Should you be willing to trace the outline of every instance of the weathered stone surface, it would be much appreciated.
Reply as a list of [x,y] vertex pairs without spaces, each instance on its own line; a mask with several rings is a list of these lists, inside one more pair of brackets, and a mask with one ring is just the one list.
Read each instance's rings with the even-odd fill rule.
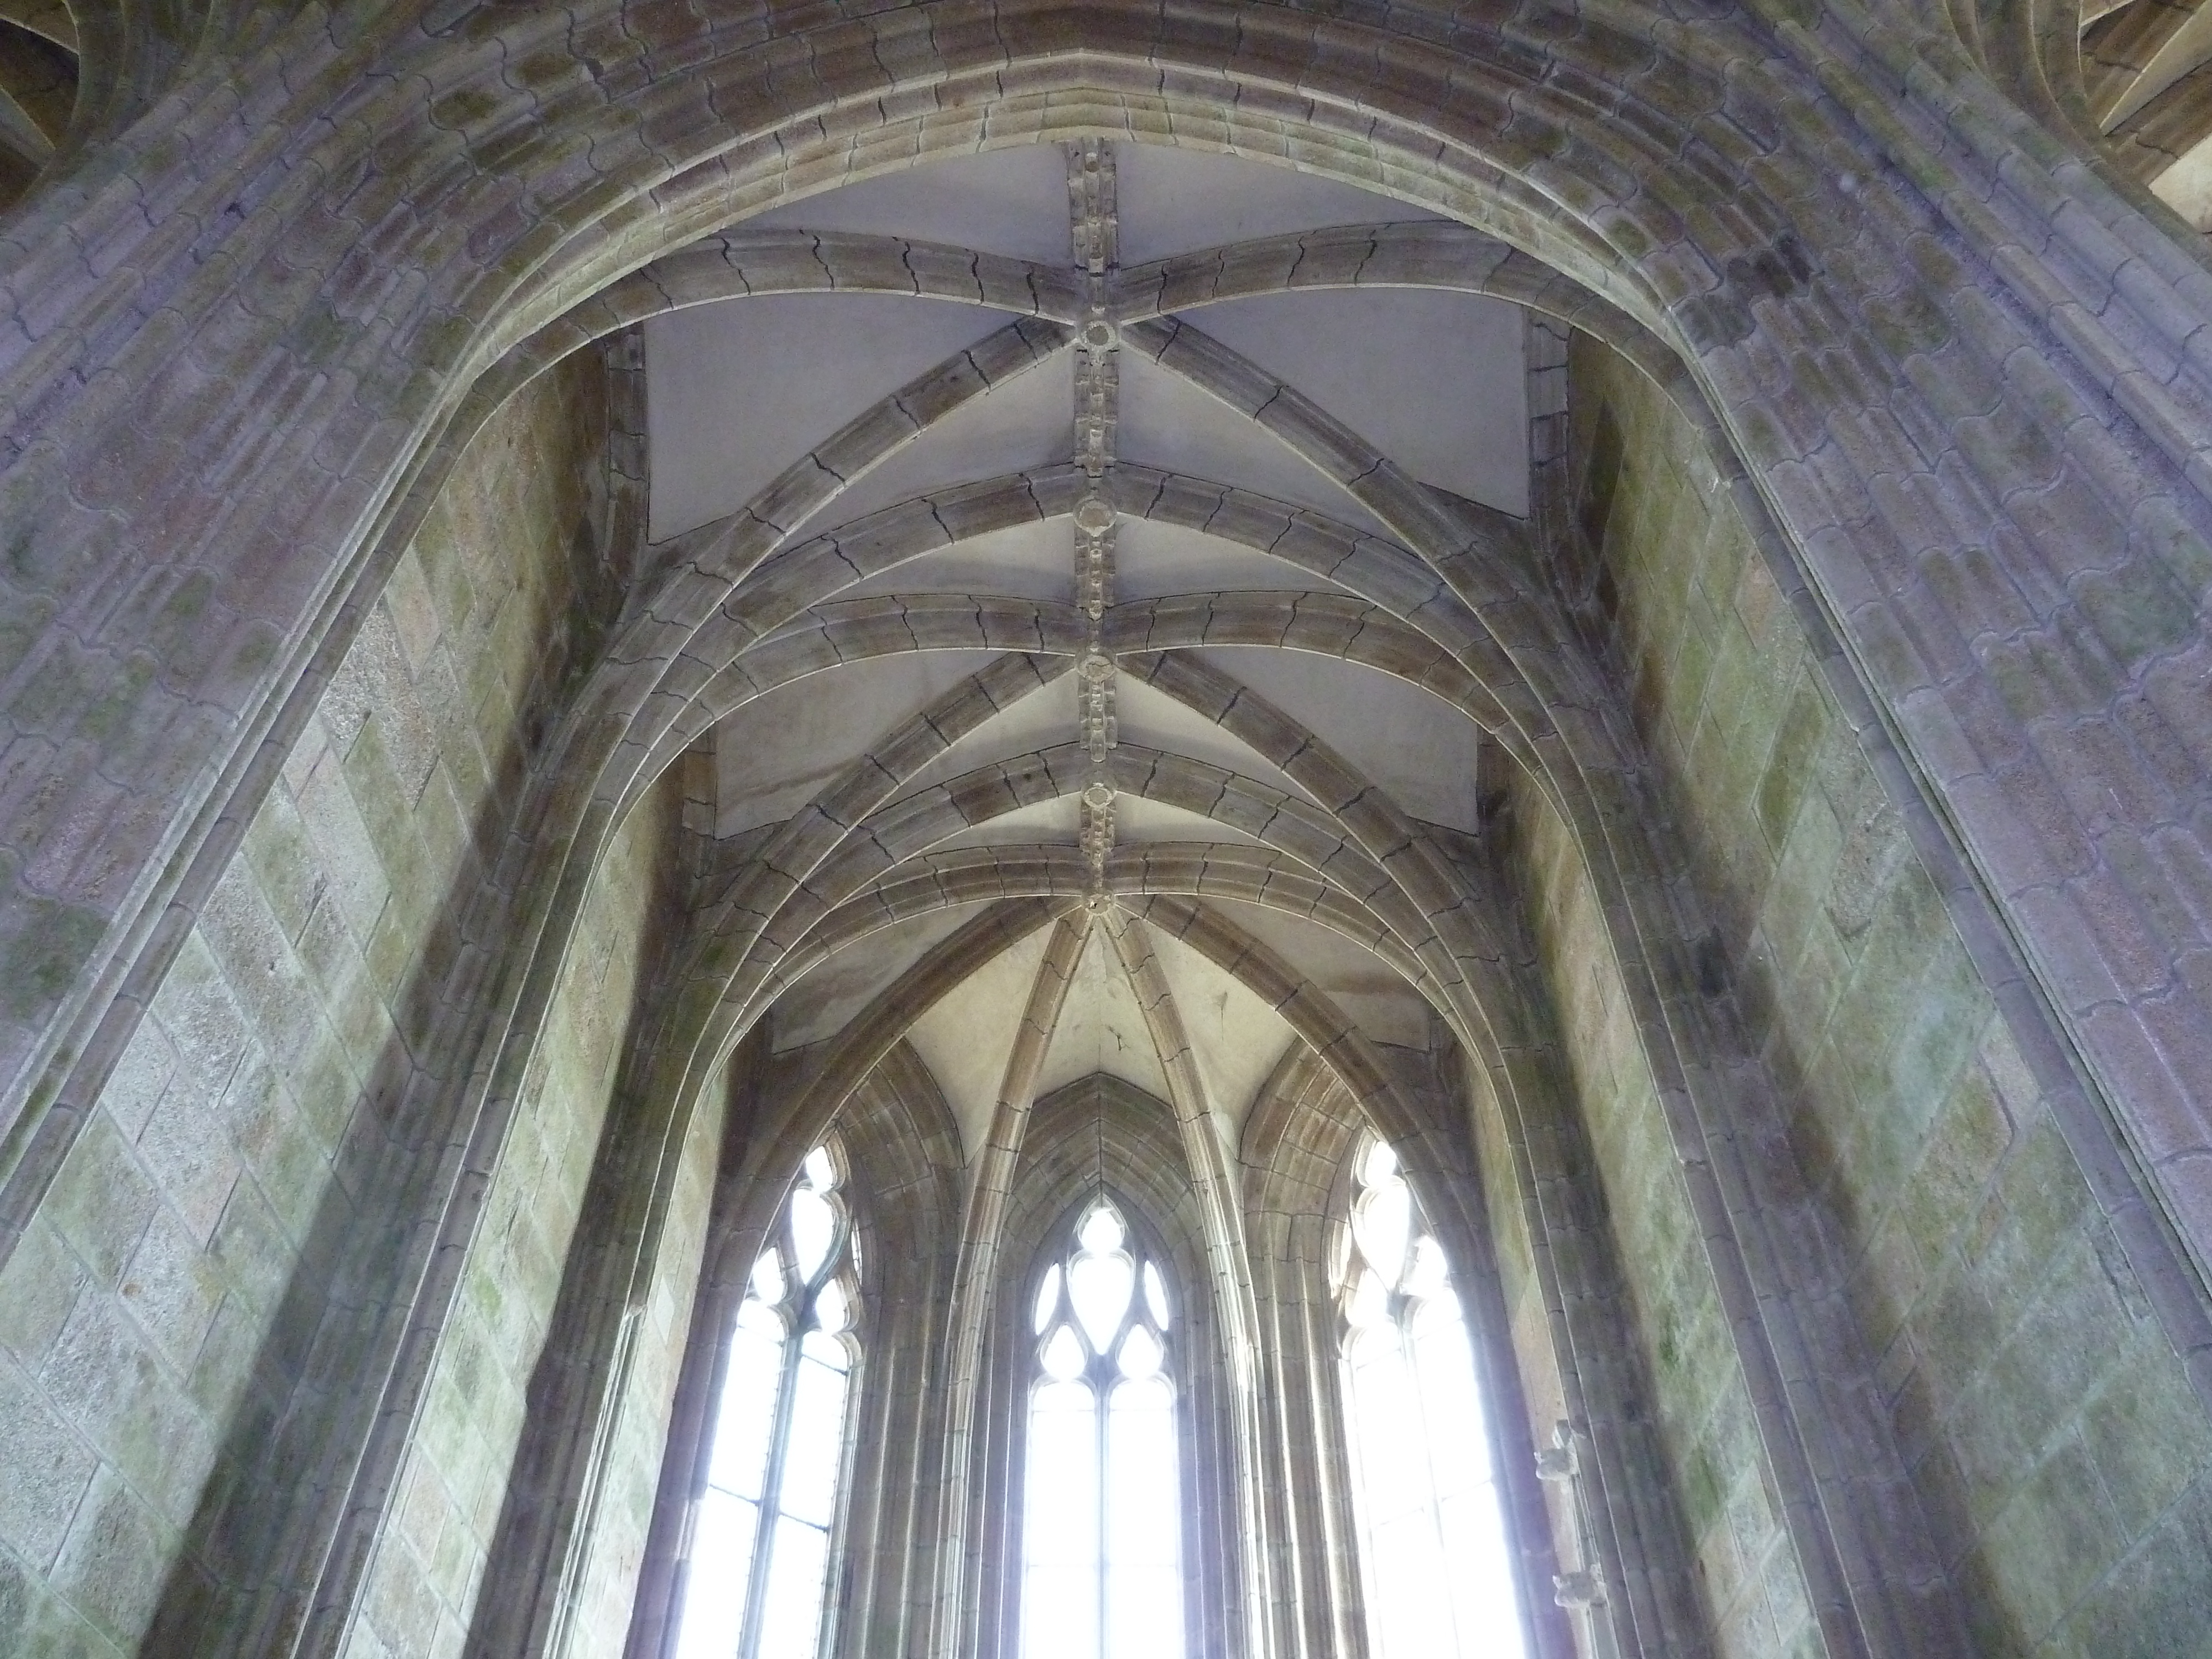
[[[1841,1231],[1854,1309],[1879,1364],[1896,1431],[1980,1640],[1992,1651],[2147,1650],[2195,1604],[2187,1571],[2166,1577],[2142,1557],[2179,1546],[2161,1527],[2176,1498],[2212,1480],[2212,1425],[2180,1402],[2189,1386],[1983,982],[1741,521],[1718,489],[1696,436],[1641,375],[1586,340],[1574,356],[1577,460],[1598,478],[1583,522],[1602,524],[1604,625],[1626,672],[1699,888],[1721,918],[1747,1013],[1787,1106],[1791,1150]],[[2125,1449],[2115,1416],[2163,1410],[2161,1454],[2149,1460]],[[2141,1598],[2124,1607],[2108,1587],[2132,1572]],[[2084,1611],[2094,1606],[2103,1623],[2086,1650]],[[1615,1211],[1627,1220],[1652,1199],[1642,1194]]]
[[488,428],[427,522],[300,740],[66,1160],[33,1231],[0,1272],[9,1350],[25,1408],[5,1413],[26,1471],[46,1471],[19,1488],[27,1518],[66,1479],[77,1521],[67,1540],[13,1531],[6,1541],[52,1574],[15,1627],[136,1648],[168,1577],[208,1544],[191,1532],[204,1492],[246,1449],[225,1443],[242,1401],[281,1382],[314,1334],[279,1312],[327,1209],[343,1145],[389,1107],[393,1060],[437,963],[431,948],[437,906],[477,868],[467,824],[501,807],[496,780],[512,776],[534,684],[556,673],[577,593],[568,556],[577,516],[580,383],[568,374],[550,379]]

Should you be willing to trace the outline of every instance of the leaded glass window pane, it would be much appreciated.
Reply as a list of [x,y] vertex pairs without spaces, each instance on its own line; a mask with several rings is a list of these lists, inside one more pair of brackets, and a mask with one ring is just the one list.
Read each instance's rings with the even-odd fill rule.
[[1347,1249],[1336,1285],[1344,1320],[1343,1370],[1361,1559],[1373,1659],[1509,1659],[1526,1651],[1500,1498],[1489,1458],[1485,1413],[1463,1316],[1440,1244],[1427,1231],[1410,1188],[1388,1144],[1370,1136],[1356,1158]]
[[1112,1203],[1102,1196],[1083,1212],[1060,1259],[1046,1267],[1033,1308],[1036,1375],[1030,1396],[1023,1536],[1023,1659],[1183,1659],[1187,1621],[1181,1566],[1181,1474],[1167,1283]]
[[810,1153],[775,1229],[748,1276],[746,1294],[734,1319],[690,1549],[680,1617],[678,1659],[818,1659],[832,1527],[843,1463],[859,1271],[836,1158],[826,1145]]

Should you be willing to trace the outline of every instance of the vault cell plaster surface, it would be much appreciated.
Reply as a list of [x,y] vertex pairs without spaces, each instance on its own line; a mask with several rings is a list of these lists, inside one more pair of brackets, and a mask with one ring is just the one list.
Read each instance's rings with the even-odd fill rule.
[[908,1031],[907,1036],[930,1070],[959,1125],[963,1149],[971,1165],[988,1134],[1013,1039],[1050,936],[1049,929],[1041,928],[988,962],[931,1007]]
[[786,295],[720,302],[655,316],[645,326],[651,477],[650,535],[663,540],[735,511],[784,471],[878,400],[1006,324],[1002,313],[936,300],[875,295]]
[[748,227],[799,228],[890,235],[981,250],[1062,267],[1070,258],[1065,157],[1055,144],[1022,144],[961,159],[924,165],[799,200],[747,221]]
[[1316,922],[1281,911],[1235,900],[1223,900],[1219,907],[1239,926],[1328,994],[1334,1004],[1372,1040],[1413,1048],[1425,1048],[1430,1039],[1432,1014],[1428,1006],[1391,967],[1358,943]]
[[1472,832],[1480,828],[1478,765],[1480,729],[1462,714],[1425,690],[1378,671],[1340,659],[1266,647],[1209,647],[1196,654],[1265,696],[1386,788],[1412,817]]
[[917,773],[907,787],[907,793],[946,781],[988,762],[1043,750],[1067,741],[1077,720],[1076,685],[1073,677],[1064,675],[1002,708],[962,737]]
[[1128,351],[1121,354],[1121,423],[1118,449],[1122,460],[1234,486],[1313,509],[1380,535],[1389,532],[1368,509],[1261,425],[1244,418],[1192,383]]
[[936,549],[841,591],[839,600],[921,590],[999,594],[1062,603],[1067,599],[1070,525],[1064,516],[1017,525]]
[[968,848],[1043,843],[1065,847],[1072,843],[1078,830],[1079,805],[1073,795],[1035,803],[997,816],[938,842],[936,850],[944,851]]
[[1096,1072],[1105,1072],[1166,1103],[1172,1095],[1139,1005],[1103,931],[1093,927],[1079,959],[1060,1016],[1037,1081],[1036,1094],[1042,1099],[1065,1085]]
[[894,983],[930,949],[971,917],[974,907],[956,905],[867,934],[836,951],[800,979],[776,1003],[773,1023],[773,1047],[780,1054],[835,1036],[859,1015],[877,994]]
[[[476,895],[551,891],[484,878],[478,848],[572,844],[565,811],[522,817],[517,784],[581,696],[611,742],[638,734],[630,684],[690,662],[630,653],[530,604],[415,689],[434,714],[333,703],[276,780],[246,757],[353,619],[381,606],[359,643],[375,649],[421,618],[425,580],[448,627],[526,563],[507,523],[471,527],[459,568],[403,558],[381,598],[374,577],[333,624],[318,608],[371,546],[392,480],[445,462],[430,435],[453,402],[458,325],[494,337],[703,222],[713,191],[764,200],[793,176],[1103,122],[1269,149],[1493,214],[1634,313],[1668,319],[1689,382],[1721,404],[1735,456],[1813,581],[1831,599],[1847,662],[1836,681],[1871,699],[1834,711],[1786,697],[1768,646],[1802,596],[1727,578],[1742,550],[1722,536],[1692,580],[1668,523],[1700,515],[1681,489],[1621,487],[1628,553],[1596,607],[1610,611],[1644,557],[1662,561],[1632,684],[1643,734],[1621,775],[1657,771],[1665,727],[1683,740],[1686,786],[1650,830],[1660,868],[1711,915],[1723,965],[1760,1042],[1802,1021],[1807,1060],[1765,1055],[1790,1115],[1792,1146],[1852,1257],[1854,1311],[1883,1352],[1881,1388],[1944,1556],[1855,1579],[1885,1617],[1893,1585],[1954,1574],[1989,1652],[2188,1652],[2206,1627],[2203,1261],[2212,1258],[2205,1018],[2203,253],[2053,118],[2032,70],[1948,36],[1900,77],[1869,64],[1948,29],[1887,0],[1778,40],[1720,12],[1685,33],[1662,8],[1612,7],[1541,41],[1545,74],[1492,34],[1420,37],[1421,9],[1234,8],[1234,30],[1197,42],[1187,8],[1000,1],[991,27],[939,27],[944,1],[804,16],[770,9],[757,41],[711,60],[683,32],[713,6],[485,11],[468,32],[184,7],[198,46],[132,65],[110,129],[26,204],[7,258],[20,440],[7,497],[22,529],[9,577],[34,683],[9,706],[17,747],[4,1037],[9,1123],[35,1126],[53,1158],[10,1186],[3,1468],[37,1467],[36,1490],[0,1489],[0,1612],[36,1620],[31,1650],[135,1646],[155,1599],[198,1632],[234,1587],[295,1591],[292,1564],[356,1561],[411,1523],[408,1432],[353,1431],[345,1389],[313,1390],[286,1373],[307,1349],[366,1383],[358,1416],[411,1425],[422,1402],[393,1338],[337,1351],[276,1309],[390,1310],[394,1330],[447,1332],[444,1263],[301,1245],[333,1138],[399,1102],[362,1175],[470,1216],[481,1194],[440,1163],[514,952],[536,941],[466,930]],[[1982,987],[1940,926],[1936,883],[1882,885],[1896,824],[1829,798],[1826,731],[1910,734],[1892,804],[1932,805],[2034,981],[2007,1013],[2076,1064],[2117,1117],[2124,1158],[2083,1182],[2082,1113],[2010,1085]],[[1696,1162],[1647,1127],[1635,1032],[1620,1015],[1651,960],[1623,948],[1619,894],[1576,889],[1578,829],[1547,831],[1556,981],[1620,1191]],[[1368,198],[1255,165],[1128,149],[1126,258],[1316,216],[1370,216]],[[1775,1285],[1767,1216],[1650,1206],[1620,1224],[1651,1273],[1743,1246]],[[934,219],[1034,203],[1033,247],[1048,258],[1061,229],[1044,147],[975,165]],[[1781,1522],[1816,1560],[1826,1514],[1880,1534],[1881,1459],[1842,1460],[1785,1493]],[[301,1453],[266,1481],[198,1485],[198,1430],[257,1455],[274,1421]],[[1725,1585],[1729,1646],[1758,1652],[1804,1629],[1796,1607]],[[1730,1328],[1739,1354],[1829,1317],[1783,1274],[1776,1300]],[[274,155],[368,182],[334,229],[317,189],[258,191]],[[361,1630],[402,1600],[363,1607],[343,1567],[310,1568],[296,1592]],[[1749,1391],[1770,1449],[1824,1425],[1765,1388]],[[1700,1530],[1717,1584],[1773,1514]],[[410,1658],[478,1641],[433,1608],[427,1630],[390,1626]],[[748,112],[793,136],[753,154],[730,148],[738,77]],[[359,1468],[365,1500],[325,1527],[320,1473]],[[631,597],[673,639],[696,617],[641,577]],[[532,484],[604,480],[556,457],[508,470]],[[365,1224],[426,1236],[419,1212],[368,1204]],[[2155,1224],[2113,1234],[2149,1207],[2181,1233],[2184,1282]],[[337,260],[374,313],[328,308]],[[213,1589],[187,1571],[204,1544],[236,1572]],[[592,531],[525,538],[554,568]],[[1684,89],[1730,73],[1725,119]],[[1846,1647],[1886,1652],[1823,1593]],[[1691,1091],[1740,1055],[1687,1053]],[[1637,732],[1621,707],[1577,708],[1589,726]],[[1325,975],[1328,951],[1255,912]],[[231,202],[235,218],[191,224],[196,201]],[[1711,1423],[1681,1425],[1685,1449],[1719,1444]],[[2191,1393],[2166,1340],[2199,1358]]]
[[1315,400],[1420,480],[1519,517],[1528,513],[1528,422],[1524,355],[1524,313],[1516,306],[1475,296],[1434,291],[1380,289],[1274,294],[1205,306],[1186,314],[1207,333]]
[[969,401],[860,477],[823,509],[809,528],[852,523],[872,513],[953,483],[993,477],[1066,465],[1071,447],[1068,429],[1073,379],[1073,354],[1063,351]]
[[1301,799],[1311,799],[1307,791],[1251,746],[1181,702],[1132,677],[1124,676],[1118,684],[1118,714],[1122,741],[1187,756],[1245,776]]
[[1240,846],[1258,847],[1264,843],[1234,826],[1168,803],[1124,793],[1116,802],[1115,831],[1117,845],[1136,845],[1169,842],[1216,841]]
[[1342,591],[1338,585],[1304,567],[1182,526],[1146,520],[1125,519],[1117,538],[1115,593],[1123,603],[1188,592],[1272,591]]
[[997,653],[947,650],[875,658],[809,675],[765,694],[723,723],[716,732],[717,834],[726,836],[789,817],[842,772],[848,763],[934,699],[995,659]]
[[1336,225],[1433,218],[1434,215],[1388,197],[1268,162],[1181,147],[1123,144],[1116,150],[1120,180],[1121,258],[1130,265],[1229,243]]
[[1296,1037],[1287,1023],[1249,988],[1218,967],[1212,960],[1162,930],[1153,929],[1150,935],[1168,978],[1186,1034],[1191,1041],[1218,1128],[1227,1146],[1235,1147],[1254,1101]]

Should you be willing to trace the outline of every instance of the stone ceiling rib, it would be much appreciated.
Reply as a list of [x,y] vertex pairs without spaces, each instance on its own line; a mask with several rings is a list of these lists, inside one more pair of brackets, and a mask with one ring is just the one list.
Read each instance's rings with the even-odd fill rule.
[[[1438,1006],[1449,1004],[1448,992],[1419,956],[1397,941],[1388,927],[1363,906],[1290,858],[1272,850],[1217,842],[1145,844],[1118,848],[1108,870],[1109,890],[1121,906],[1138,905],[1150,896],[1244,902],[1314,922],[1376,956],[1423,999]],[[927,854],[908,861],[848,899],[821,924],[823,936],[841,941],[945,906],[1016,897],[1073,904],[1084,893],[1085,872],[1073,847],[1049,844],[969,848]]]
[[[1428,489],[1312,400],[1160,306],[1184,295],[1199,304],[1288,288],[1425,286],[1447,259],[1482,282],[1519,273],[1514,257],[1451,227],[1389,225],[1308,234],[1158,262],[1127,287],[1115,260],[1118,191],[1110,146],[1066,146],[1070,267],[1049,276],[1018,262],[970,263],[901,239],[776,228],[728,234],[666,263],[665,302],[698,302],[756,277],[784,291],[927,294],[974,303],[986,289],[1021,319],[984,342],[972,372],[952,362],[861,416],[743,511],[659,550],[672,568],[697,575],[661,614],[680,639],[659,678],[667,708],[637,776],[716,723],[743,743],[750,708],[770,690],[923,651],[995,651],[1001,659],[896,723],[776,832],[720,901],[698,969],[719,1029],[736,1030],[843,950],[930,915],[1024,902],[1061,917],[1043,953],[973,1171],[1001,1196],[1019,1150],[1019,1124],[1079,1008],[1085,1030],[1125,995],[1200,1185],[1229,1225],[1229,1170],[1208,1080],[1164,954],[1140,918],[1150,914],[1213,948],[1179,960],[1295,1012],[1305,981],[1279,965],[1231,923],[1199,919],[1209,898],[1254,904],[1316,924],[1372,955],[1421,1004],[1461,1012],[1499,955],[1443,853],[1382,787],[1284,710],[1198,652],[1258,647],[1371,669],[1458,709],[1532,763],[1550,730],[1516,660],[1528,639],[1498,640],[1489,613],[1519,601],[1532,577],[1522,525]],[[1212,422],[1276,446],[1348,505],[1339,515],[1122,456],[1126,352],[1191,391]],[[1053,416],[1064,462],[934,484],[973,444],[922,445],[999,385],[1066,349],[1073,395]],[[1121,526],[1139,520],[1229,545],[1304,574],[1260,588],[1162,593],[1118,604],[1114,588]],[[1029,553],[1063,537],[1065,586],[1024,566],[1030,594],[945,589],[949,555],[1017,532]],[[853,1032],[938,1005],[959,930],[852,1023]],[[917,492],[824,532],[793,536],[896,450],[912,463],[887,486]],[[1058,685],[1076,694],[1058,733],[1029,715],[1019,754],[968,739]],[[1116,844],[1118,802],[1156,804],[1203,837]],[[1155,706],[1158,741],[1133,741],[1119,714],[1124,678]],[[1343,1040],[1346,1021],[1307,1009],[1286,1028],[1319,1049]],[[1251,765],[1221,765],[1198,755],[1215,732]],[[1056,802],[1076,803],[1073,835],[1036,813]],[[1372,1093],[1381,1073],[1347,1061],[1346,1086]],[[1047,401],[1035,395],[996,408],[1035,421]],[[996,823],[1030,841],[974,844]]]
[[703,939],[708,945],[741,934],[740,918],[755,918],[757,926],[765,926],[857,825],[895,798],[902,786],[966,732],[1066,672],[1066,661],[1009,654],[969,678],[908,719],[848,765],[844,774],[781,825],[707,912]]
[[[1216,1279],[1218,1314],[1230,1336],[1232,1353],[1249,1352],[1257,1320],[1244,1237],[1243,1212],[1226,1150],[1216,1129],[1213,1109],[1170,982],[1143,920],[1119,908],[1108,914],[1102,926],[1122,972],[1134,990],[1166,1077],[1182,1150],[1204,1213],[1209,1259]],[[1239,1482],[1240,1491],[1253,1492],[1250,1482]]]
[[[995,1282],[1006,1206],[1036,1097],[1037,1082],[1090,929],[1085,920],[1065,915],[1054,928],[1039,963],[1010,1049],[988,1133],[972,1164],[954,1283],[950,1329],[958,1334],[950,1360],[951,1424],[953,1438],[963,1441],[974,1431],[984,1320],[964,1316]],[[962,1457],[948,1460],[949,1479],[957,1483],[968,1480],[971,1460]]]
[[749,574],[797,527],[822,514],[851,482],[957,409],[1052,358],[1066,344],[1070,333],[1062,325],[1023,318],[961,350],[864,410],[738,509],[660,544],[661,556],[672,568],[686,568],[734,583]]
[[[1628,313],[1536,258],[1462,225],[1437,220],[1348,224],[1194,251],[1131,267],[1118,283],[1116,322],[1130,322],[1235,298],[1330,286],[1430,288],[1509,301],[1614,344],[1665,385],[1679,381],[1681,365]],[[796,231],[751,229],[722,233],[667,255],[600,289],[514,347],[484,377],[471,406],[488,413],[538,374],[590,343],[678,308],[769,292],[915,292],[1068,322],[1060,307],[1075,287],[1067,273],[1005,256],[852,233],[823,233],[818,240],[836,257],[849,246],[857,258],[830,270],[809,270],[786,251]],[[884,256],[891,246],[927,248],[921,269],[902,276]],[[1029,296],[1022,289],[1040,270],[1054,280]],[[890,286],[865,289],[870,274]],[[761,271],[758,288],[747,280],[754,268]],[[975,262],[963,277],[961,261]]]

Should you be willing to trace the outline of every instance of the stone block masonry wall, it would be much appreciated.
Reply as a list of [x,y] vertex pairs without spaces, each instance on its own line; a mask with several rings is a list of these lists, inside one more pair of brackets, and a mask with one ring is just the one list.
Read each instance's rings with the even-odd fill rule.
[[[478,437],[396,570],[172,969],[0,1283],[0,1653],[100,1655],[136,1652],[160,1599],[203,1580],[192,1524],[234,1478],[241,1425],[282,1395],[313,1333],[277,1318],[289,1287],[329,1267],[301,1258],[313,1237],[347,1236],[326,1224],[326,1206],[346,1202],[337,1152],[362,1116],[389,1109],[417,1061],[410,1047],[457,948],[447,900],[482,878],[483,847],[515,797],[537,726],[568,667],[587,509],[580,459],[596,441],[597,368],[579,362],[522,394]],[[372,1218],[362,1218],[344,1248],[374,1249]]]
[[[401,1478],[394,1521],[379,1548],[347,1651],[361,1659],[460,1653],[526,1411],[528,1382],[545,1337],[653,939],[648,928],[659,860],[672,854],[681,798],[672,775],[644,800],[613,839],[594,878],[463,1274],[462,1289],[444,1329],[423,1408]],[[643,1347],[680,1350],[689,1285],[676,1292],[658,1285]],[[686,1193],[702,1206],[713,1164],[711,1147],[686,1150],[706,1164],[703,1173],[685,1170]],[[661,1417],[673,1386],[673,1358],[645,1368],[659,1382]],[[696,1273],[699,1224],[695,1219],[687,1263]],[[647,1472],[642,1504],[649,1509],[655,1467]]]
[[1822,1653],[1802,1574],[1768,1489],[1754,1410],[1628,1000],[1581,856],[1564,823],[1536,790],[1516,778],[1512,805],[1522,878],[1530,896],[1539,951],[1615,1235],[1614,1243],[1645,1354],[1664,1447],[1719,1652],[1729,1659]]
[[1797,623],[1688,424],[1623,359],[1578,336],[1571,364],[1581,524],[1601,552],[1596,600],[1701,895],[1722,931],[1744,1010],[1777,1085],[1797,1158],[1839,1230],[1856,1313],[1874,1352],[1901,1447],[1984,1653],[2106,1658],[2203,1652],[2212,1636],[2212,1430],[2107,1228],[1887,799],[1826,690]]
[[728,1091],[720,1086],[708,1090],[690,1119],[665,1225],[610,1437],[610,1449],[593,1514],[588,1555],[579,1579],[565,1647],[556,1659],[594,1659],[623,1652],[662,1472],[674,1397],[690,1328],[690,1316],[703,1259]]
[[[1520,1168],[1526,1158],[1517,1150],[1496,1091],[1501,1085],[1462,1054],[1459,1082],[1462,1098],[1467,1103],[1506,1326],[1520,1382],[1530,1443],[1540,1448],[1552,1445],[1557,1424],[1583,1416],[1570,1402],[1560,1346],[1536,1253],[1533,1191],[1524,1188]],[[1601,1569],[1568,1482],[1547,1480],[1542,1488],[1554,1555],[1562,1571]]]

